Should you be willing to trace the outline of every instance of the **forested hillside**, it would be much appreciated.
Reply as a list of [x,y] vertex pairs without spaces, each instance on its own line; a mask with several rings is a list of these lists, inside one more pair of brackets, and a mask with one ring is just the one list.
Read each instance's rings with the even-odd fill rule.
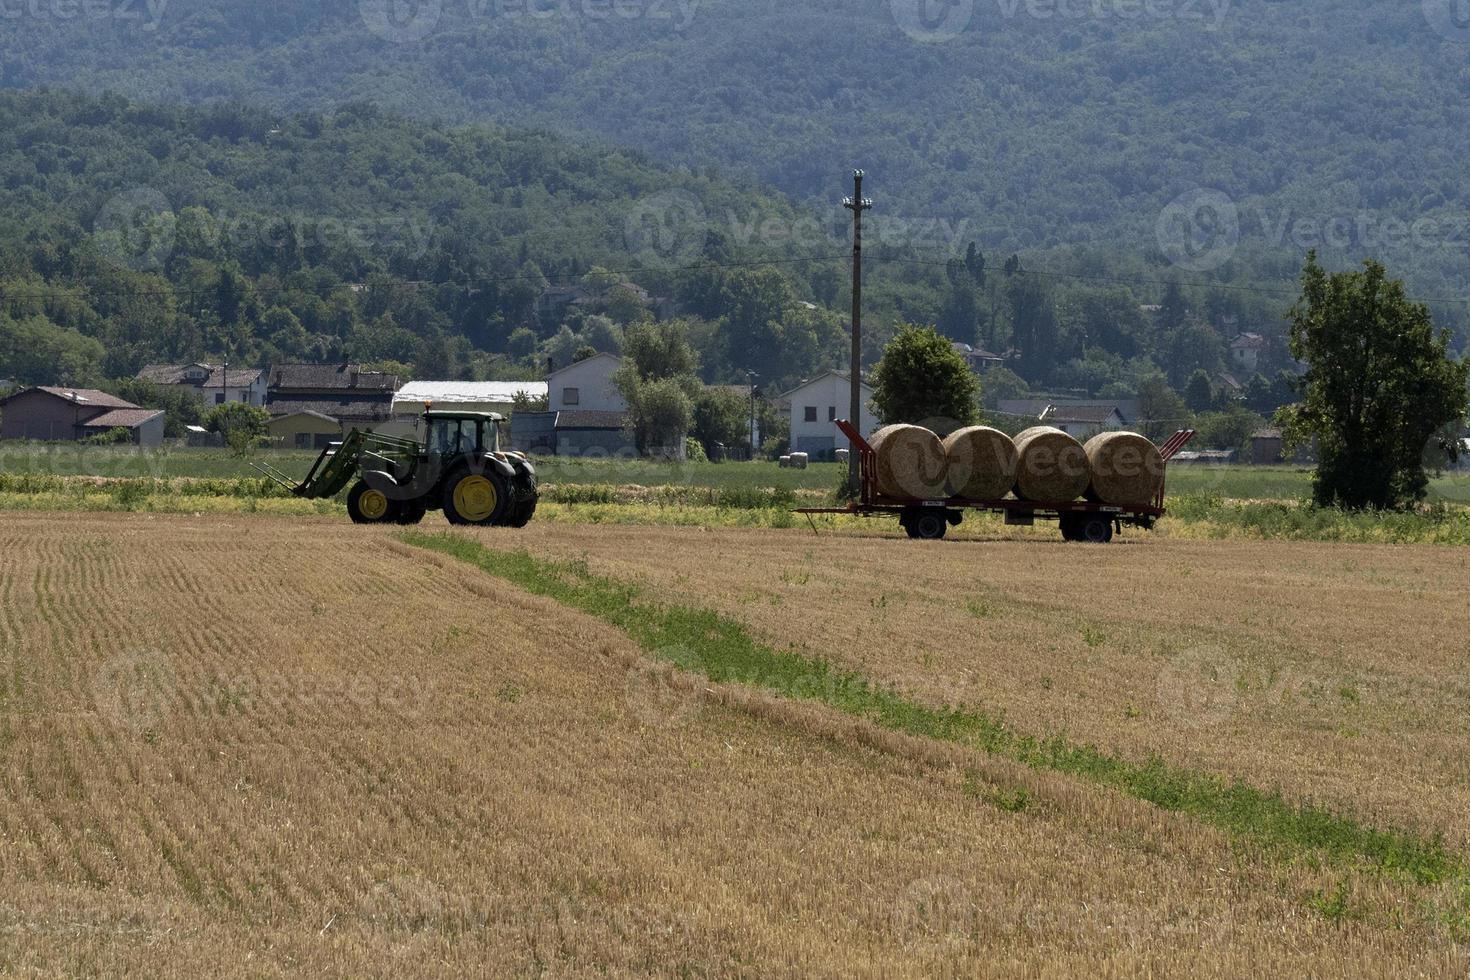
[[[1467,272],[1467,162],[1470,158],[1470,29],[1458,29],[1445,0],[1392,4],[1347,0],[1050,4],[1002,0],[925,6],[916,0],[631,0],[614,4],[600,0],[310,0],[284,5],[194,0],[128,5],[127,16],[26,16],[7,21],[0,52],[9,86],[48,82],[116,90],[151,101],[242,101],[292,109],[328,109],[349,101],[369,101],[419,117],[492,120],[637,148],[661,160],[747,173],[796,197],[835,200],[846,167],[864,165],[895,237],[935,246],[970,237],[988,250],[1048,250],[1073,243],[1158,256],[1160,214],[1181,194],[1202,187],[1227,197],[1239,244],[1202,271],[1227,279],[1293,271],[1312,244],[1337,263],[1372,254],[1400,270],[1426,295],[1459,288]],[[935,234],[930,219],[949,221],[950,234]],[[1395,222],[1430,222],[1411,232],[1396,230]]]

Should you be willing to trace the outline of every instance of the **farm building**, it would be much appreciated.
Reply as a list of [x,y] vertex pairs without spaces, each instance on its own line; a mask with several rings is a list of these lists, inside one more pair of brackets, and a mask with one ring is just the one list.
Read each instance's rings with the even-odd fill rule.
[[446,410],[495,412],[506,415],[512,414],[515,397],[519,394],[532,399],[546,398],[548,391],[547,382],[521,381],[497,381],[477,382],[455,381],[415,381],[405,385],[396,392],[393,402],[394,416],[414,416],[424,411],[427,404]]
[[[790,446],[793,451],[807,453],[813,460],[831,460],[837,448],[846,448],[847,440],[840,435],[834,424],[836,419],[848,417],[850,402],[850,374],[836,371],[828,371],[803,383],[779,397],[790,402]],[[859,431],[866,437],[879,428],[879,423],[870,406],[873,390],[864,382],[861,386],[862,412]]]
[[[636,445],[626,412],[581,410],[557,411],[554,427],[555,442],[554,447],[557,456],[606,456],[629,457],[636,455]],[[683,447],[680,439],[680,445],[670,448],[667,454],[682,458]]]
[[995,407],[998,414],[1020,420],[1033,419],[1040,423],[1043,414],[1050,409],[1068,412],[1088,408],[1105,408],[1116,409],[1124,427],[1136,425],[1141,413],[1138,399],[1091,399],[1034,397],[1017,399],[1000,399]]
[[1249,462],[1255,465],[1267,465],[1284,462],[1284,449],[1283,433],[1280,429],[1268,428],[1253,432],[1249,438]]
[[257,406],[265,405],[266,398],[266,372],[258,369],[198,363],[168,365],[160,364],[148,365],[138,372],[136,377],[164,389],[187,390],[196,396],[207,406],[236,402]]
[[1085,441],[1098,433],[1122,429],[1126,421],[1116,406],[1106,405],[1085,406],[1069,405],[1050,405],[1039,416],[1039,423],[1061,429],[1080,441]]
[[162,410],[146,409],[127,401],[97,390],[41,386],[22,390],[0,400],[0,438],[54,441],[77,441],[115,429],[128,430],[134,443],[143,446],[158,446],[162,442],[166,415]]
[[626,413],[627,403],[613,382],[613,376],[622,362],[620,358],[609,353],[600,353],[550,373],[546,380],[550,411],[569,411],[609,413]]
[[267,431],[271,439],[282,446],[299,449],[323,449],[331,442],[339,440],[343,434],[342,423],[336,418],[314,410],[305,409],[271,417],[267,424]]
[[1235,337],[1229,344],[1229,354],[1232,364],[1246,376],[1256,373],[1260,365],[1261,356],[1267,347],[1267,342],[1262,335],[1252,332],[1243,332]]
[[316,437],[325,435],[332,424],[337,425],[337,436],[359,429],[374,429],[392,421],[394,395],[397,389],[396,375],[363,370],[359,365],[344,363],[336,365],[286,364],[272,367],[267,376],[266,410],[271,416],[270,431],[272,436],[294,445],[300,444],[300,436],[311,435],[313,446],[318,444]]

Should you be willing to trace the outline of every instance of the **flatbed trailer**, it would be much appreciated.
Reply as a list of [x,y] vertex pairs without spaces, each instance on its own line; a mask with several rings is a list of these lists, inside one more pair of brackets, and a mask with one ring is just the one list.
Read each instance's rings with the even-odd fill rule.
[[[1064,539],[1071,541],[1106,543],[1127,524],[1149,530],[1165,512],[1164,481],[1161,477],[1158,493],[1149,507],[1122,507],[1084,500],[1061,503],[1043,503],[1009,498],[987,501],[952,498],[925,500],[888,497],[878,493],[875,451],[848,420],[835,421],[859,457],[860,486],[858,499],[843,507],[798,508],[794,512],[806,515],[815,530],[814,514],[830,514],[864,517],[896,517],[909,537],[919,539],[943,539],[948,528],[960,524],[966,512],[1002,513],[1008,525],[1029,526],[1040,520],[1057,521]],[[1164,465],[1195,436],[1195,429],[1178,430],[1159,449]]]

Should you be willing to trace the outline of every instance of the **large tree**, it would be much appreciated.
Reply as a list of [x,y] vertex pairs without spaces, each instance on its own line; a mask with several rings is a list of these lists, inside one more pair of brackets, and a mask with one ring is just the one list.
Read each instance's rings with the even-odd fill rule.
[[932,427],[953,428],[974,422],[978,416],[979,383],[951,342],[933,328],[904,324],[887,347],[872,376],[873,402],[876,413],[884,423],[926,423]]
[[1423,499],[1428,484],[1423,464],[1425,448],[1442,428],[1465,417],[1469,363],[1450,357],[1448,331],[1435,330],[1427,306],[1407,300],[1401,281],[1388,279],[1383,265],[1369,260],[1361,271],[1327,274],[1310,252],[1302,273],[1302,296],[1289,313],[1291,354],[1308,366],[1301,385],[1303,401],[1279,413],[1293,441],[1316,437],[1320,462],[1314,480],[1314,497],[1319,505],[1358,508],[1399,508]]

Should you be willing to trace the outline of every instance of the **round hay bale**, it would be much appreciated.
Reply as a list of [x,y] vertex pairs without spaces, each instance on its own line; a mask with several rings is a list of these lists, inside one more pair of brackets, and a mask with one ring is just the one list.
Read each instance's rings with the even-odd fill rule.
[[868,440],[875,453],[877,490],[883,496],[908,499],[937,499],[945,496],[948,465],[943,444],[937,435],[927,429],[907,424],[896,424],[879,429]]
[[1106,432],[1092,437],[1084,446],[1091,472],[1091,482],[1087,492],[1089,498],[1109,505],[1129,507],[1149,506],[1154,502],[1164,477],[1164,464],[1157,447],[1144,436],[1129,432]]
[[778,460],[778,466],[781,468],[789,468],[791,464],[791,457],[788,455],[781,455]]
[[809,454],[803,452],[791,453],[790,460],[790,465],[792,468],[803,469],[807,468],[809,460]]
[[1025,430],[1016,436],[1014,442],[1017,454],[1016,496],[1021,499],[1042,503],[1062,503],[1074,501],[1088,489],[1090,475],[1086,451],[1078,441],[1066,432],[1050,426],[1037,426]]
[[942,441],[948,462],[948,488],[951,496],[969,500],[986,501],[997,500],[1005,496],[1014,486],[1017,468],[1017,451],[1011,438],[999,430],[985,426],[969,426],[953,432]]

